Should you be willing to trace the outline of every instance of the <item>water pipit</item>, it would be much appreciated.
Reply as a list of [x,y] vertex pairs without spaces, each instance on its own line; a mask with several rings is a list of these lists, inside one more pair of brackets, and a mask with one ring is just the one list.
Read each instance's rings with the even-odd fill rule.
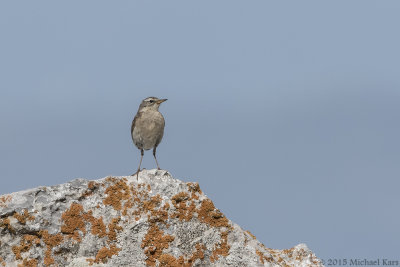
[[148,97],[142,101],[140,105],[137,113],[132,121],[131,132],[132,139],[135,146],[139,149],[141,153],[141,157],[138,169],[136,173],[132,174],[132,176],[136,174],[138,179],[140,168],[144,154],[144,150],[148,150],[153,149],[153,155],[155,159],[158,169],[160,169],[156,156],[156,150],[162,139],[164,131],[165,122],[164,118],[158,109],[161,103],[168,99],[159,99],[156,97]]

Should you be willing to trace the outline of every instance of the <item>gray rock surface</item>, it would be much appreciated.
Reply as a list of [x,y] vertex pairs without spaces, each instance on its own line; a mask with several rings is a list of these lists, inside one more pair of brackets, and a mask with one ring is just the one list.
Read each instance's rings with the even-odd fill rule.
[[320,260],[303,244],[284,250],[276,250],[265,247],[250,232],[242,230],[239,226],[227,219],[202,192],[197,183],[186,183],[173,178],[167,171],[145,170],[140,173],[138,182],[136,176],[118,177],[110,177],[93,181],[76,179],[68,183],[49,187],[42,187],[0,196],[0,266],[172,266],[298,266],[322,266]]

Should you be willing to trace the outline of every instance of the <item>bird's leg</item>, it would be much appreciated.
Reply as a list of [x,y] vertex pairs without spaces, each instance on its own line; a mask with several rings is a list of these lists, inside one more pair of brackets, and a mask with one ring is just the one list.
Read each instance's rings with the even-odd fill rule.
[[144,154],[144,150],[142,148],[141,150],[141,157],[138,169],[137,174],[137,179],[138,181],[138,177],[140,170],[140,168]]
[[137,177],[137,181],[138,180],[138,176],[140,171],[140,168],[144,154],[144,150],[142,148],[141,151],[141,157],[137,172],[131,175],[134,176],[136,173]]
[[153,151],[153,155],[155,159],[157,166],[158,170],[161,170],[158,163],[156,156],[156,148],[158,147],[154,147]]

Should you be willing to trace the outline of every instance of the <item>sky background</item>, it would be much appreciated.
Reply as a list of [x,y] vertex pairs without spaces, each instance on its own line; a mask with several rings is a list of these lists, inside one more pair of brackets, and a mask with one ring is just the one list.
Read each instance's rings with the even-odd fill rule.
[[[159,108],[166,119],[165,135],[157,151],[160,165],[178,179],[199,182],[202,189],[230,219],[251,232],[268,247],[283,249],[305,242],[320,258],[387,258],[399,261],[400,235],[400,163],[400,68],[399,1],[149,1],[97,1],[4,1],[0,2],[0,194],[46,185],[61,184],[76,178],[97,179],[110,175],[129,175],[136,170],[140,155],[130,136],[131,122],[142,99],[151,96],[170,99]],[[151,152],[147,152],[142,166],[149,169],[156,166]]]

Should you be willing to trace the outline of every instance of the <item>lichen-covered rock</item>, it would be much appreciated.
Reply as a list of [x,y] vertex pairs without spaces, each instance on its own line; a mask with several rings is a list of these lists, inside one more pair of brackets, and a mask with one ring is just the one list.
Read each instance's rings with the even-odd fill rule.
[[0,266],[163,266],[236,266],[322,266],[320,260],[303,244],[287,250],[276,250],[267,248],[262,244],[248,231],[244,231],[225,217],[203,193],[197,183],[185,183],[172,177],[167,171],[145,170],[139,174],[139,182],[135,177],[109,177],[94,181],[77,179],[65,184],[49,187],[42,187],[0,196]]

